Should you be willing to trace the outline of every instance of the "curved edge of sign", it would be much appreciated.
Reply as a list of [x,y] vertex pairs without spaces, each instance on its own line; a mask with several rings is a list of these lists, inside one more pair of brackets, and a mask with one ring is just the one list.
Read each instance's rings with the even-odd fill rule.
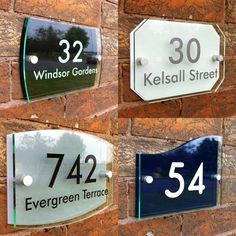
[[28,103],[30,103],[30,99],[28,91],[27,81],[26,74],[26,48],[28,33],[30,18],[29,16],[26,20],[25,25],[25,33],[24,37],[23,50],[23,77],[24,83],[25,93],[27,100]]

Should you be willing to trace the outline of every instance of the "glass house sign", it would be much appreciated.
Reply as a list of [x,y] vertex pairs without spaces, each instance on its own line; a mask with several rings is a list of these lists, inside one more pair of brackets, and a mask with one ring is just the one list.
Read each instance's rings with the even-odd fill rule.
[[78,90],[94,86],[97,82],[100,75],[101,47],[100,30],[96,28],[72,24],[69,24],[29,17],[25,20],[22,37],[20,59],[21,75],[21,80],[25,96],[29,103],[31,99],[63,93],[70,91]]
[[148,216],[158,215],[162,215],[216,206],[220,188],[219,181],[221,177],[220,169],[221,171],[221,152],[222,138],[219,136],[206,136],[190,141],[175,149],[159,154],[136,154],[136,217],[140,218]]
[[225,52],[225,37],[218,25],[167,21],[151,19],[145,19],[130,33],[130,88],[145,101],[160,101],[173,99],[187,96],[216,91],[224,80],[225,66],[224,58]]
[[66,223],[86,218],[104,209],[112,203],[113,199],[113,145],[102,139],[84,133],[60,130],[44,130],[40,131],[34,131],[11,134],[7,135],[7,174],[8,196],[8,224],[12,224],[15,226],[37,226],[60,223]]

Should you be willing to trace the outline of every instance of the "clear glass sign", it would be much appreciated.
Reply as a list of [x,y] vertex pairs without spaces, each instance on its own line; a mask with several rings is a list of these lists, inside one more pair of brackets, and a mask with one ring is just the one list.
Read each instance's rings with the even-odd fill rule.
[[155,215],[161,215],[216,206],[219,193],[218,189],[220,188],[219,180],[221,179],[221,152],[222,138],[219,136],[207,136],[190,141],[175,149],[159,154],[136,154],[136,217],[140,218]]
[[97,137],[79,132],[66,131],[60,130],[43,130],[41,131],[34,131],[11,134],[7,136],[7,161],[8,201],[8,223],[17,226],[34,226],[39,225],[52,224],[77,220],[91,216],[102,210],[111,204],[113,199],[113,145]]
[[217,25],[180,22],[166,21],[150,19],[146,19],[139,24],[130,34],[130,87],[136,93],[145,101],[159,100],[159,101],[172,99],[187,96],[216,91],[224,80],[225,66],[224,58],[225,52],[225,36]]
[[79,25],[62,23],[58,22],[33,18],[28,17],[25,21],[22,37],[21,50],[21,79],[24,92],[28,102],[32,99],[81,89],[94,86],[100,74],[101,46],[100,32],[98,28],[88,27]]

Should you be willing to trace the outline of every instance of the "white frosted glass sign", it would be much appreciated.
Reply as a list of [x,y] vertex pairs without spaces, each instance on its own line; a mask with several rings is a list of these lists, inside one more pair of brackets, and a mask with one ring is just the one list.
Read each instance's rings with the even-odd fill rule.
[[15,226],[40,225],[51,224],[85,218],[95,214],[103,209],[112,203],[113,195],[113,183],[112,179],[113,157],[113,145],[102,139],[84,133],[60,130],[44,130],[40,131],[34,131],[11,134],[7,136],[7,156],[8,204],[8,223]]
[[130,69],[131,77],[130,85],[132,90],[140,96],[144,101],[159,100],[165,100],[207,92],[216,91],[224,79],[224,61],[225,41],[223,33],[217,25],[177,22],[148,19],[141,22],[130,34],[130,61],[131,65]]

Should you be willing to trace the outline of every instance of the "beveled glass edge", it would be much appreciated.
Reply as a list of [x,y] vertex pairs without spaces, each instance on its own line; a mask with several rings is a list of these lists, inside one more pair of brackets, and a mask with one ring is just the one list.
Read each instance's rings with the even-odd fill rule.
[[27,19],[26,17],[25,33],[24,37],[23,52],[23,75],[24,83],[25,93],[27,100],[28,103],[30,103],[30,99],[28,91],[27,81],[26,70],[26,49],[28,34],[29,25],[30,21],[30,15]]

